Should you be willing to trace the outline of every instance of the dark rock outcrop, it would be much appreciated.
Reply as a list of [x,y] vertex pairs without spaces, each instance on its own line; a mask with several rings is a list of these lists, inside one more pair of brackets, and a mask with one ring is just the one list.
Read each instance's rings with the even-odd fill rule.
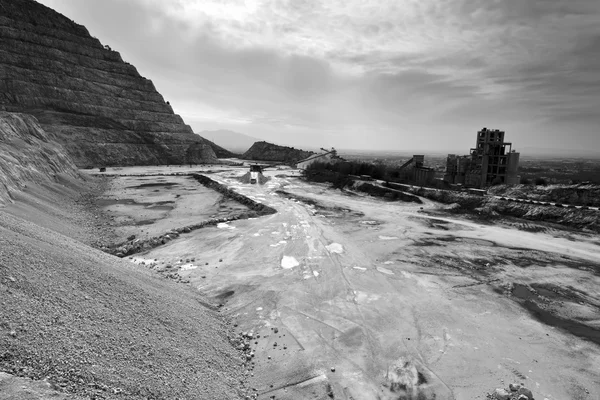
[[253,144],[247,152],[243,154],[242,158],[250,160],[273,161],[292,163],[302,160],[317,153],[309,151],[305,151],[291,147],[277,145],[263,141],[261,141]]
[[74,178],[79,176],[78,170],[66,153],[65,149],[59,144],[53,141],[40,126],[35,118],[29,115],[0,112],[0,205],[10,201],[12,194],[22,189],[28,182],[41,183],[52,181],[60,174],[65,174]]
[[0,0],[0,110],[32,114],[37,118],[45,131],[56,136],[78,166],[174,164],[209,162],[217,161],[212,148],[174,113],[171,107],[156,90],[151,81],[139,75],[135,67],[123,61],[119,53],[102,45],[98,39],[91,37],[86,28],[58,13],[32,0]]

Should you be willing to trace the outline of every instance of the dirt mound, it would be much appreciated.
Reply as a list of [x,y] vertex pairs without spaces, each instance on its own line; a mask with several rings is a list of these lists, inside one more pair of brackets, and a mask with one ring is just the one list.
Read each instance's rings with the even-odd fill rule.
[[277,213],[277,210],[264,204],[260,203],[234,191],[226,186],[215,181],[204,175],[198,174],[193,174],[194,178],[203,185],[221,193],[227,197],[237,201],[247,206],[251,210],[256,212],[258,216],[273,214]]
[[504,201],[491,198],[486,200],[484,204],[480,209],[483,214],[490,215],[497,214],[521,218],[532,221],[541,221],[554,223],[573,228],[582,229],[588,229],[596,232],[600,232],[600,212],[593,210],[584,210],[572,208],[528,204]]
[[62,146],[52,140],[40,126],[35,118],[29,115],[12,113],[0,112],[0,206],[10,201],[16,192],[24,188],[27,182],[34,182],[39,183],[55,181],[58,174],[65,174],[75,178],[80,176],[77,169]]
[[389,200],[399,200],[407,202],[414,202],[422,205],[422,200],[418,197],[404,192],[402,191],[367,182],[359,181],[355,181],[351,187],[352,189],[367,193],[373,196],[383,197]]
[[276,161],[289,163],[293,163],[307,158],[316,153],[309,151],[305,151],[291,147],[277,145],[263,141],[253,144],[249,150],[245,152],[242,156],[243,159],[251,160],[272,161]]
[[[239,398],[241,359],[229,342],[230,326],[199,292],[184,285],[160,278],[154,272],[96,250],[70,237],[79,235],[82,227],[97,227],[99,221],[91,216],[73,215],[77,209],[71,199],[57,197],[58,189],[53,194],[42,189],[27,203],[32,207],[41,206],[39,214],[32,211],[24,213],[40,223],[35,224],[14,216],[7,211],[0,211],[0,337],[0,371],[16,376],[48,381],[55,389],[87,398],[119,398],[136,399],[159,398]],[[55,216],[46,213],[53,209],[47,199],[56,199],[52,207],[70,210]],[[60,233],[40,226],[53,226],[55,220],[61,220]],[[20,209],[16,204],[9,207],[17,213]]]
[[594,184],[579,184],[565,185],[556,184],[552,185],[518,185],[512,186],[502,185],[489,188],[489,193],[499,196],[501,196],[556,203],[591,206],[596,207],[600,206],[600,185]]

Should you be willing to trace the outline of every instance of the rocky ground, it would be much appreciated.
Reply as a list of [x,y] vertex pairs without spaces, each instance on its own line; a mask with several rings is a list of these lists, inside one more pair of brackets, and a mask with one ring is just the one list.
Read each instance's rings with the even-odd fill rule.
[[106,181],[90,179],[85,183],[64,177],[55,184],[40,186],[32,184],[9,205],[0,210],[0,373],[0,399],[38,399],[54,397],[58,393],[70,394],[72,398],[107,399],[193,399],[242,398],[250,389],[245,386],[242,371],[242,354],[230,342],[233,328],[212,301],[188,286],[175,283],[145,268],[106,254],[89,246],[112,241],[114,220],[99,208],[93,198],[105,189]]
[[[294,399],[427,399],[500,398],[595,399],[600,393],[600,383],[595,372],[600,368],[597,315],[600,311],[598,241],[595,235],[516,219],[511,222],[527,224],[529,228],[463,217],[434,202],[422,198],[422,203],[396,202],[300,181],[294,171],[267,173],[271,179],[263,185],[250,185],[239,182],[245,169],[204,170],[205,175],[256,202],[278,210],[276,214],[225,222],[188,232],[163,245],[127,258],[131,263],[192,286],[212,299],[234,323],[233,344],[244,353],[250,388],[261,398]],[[512,382],[532,391],[531,396],[505,386],[506,393],[494,390]],[[140,168],[123,170],[122,174],[143,173]]]
[[[96,195],[78,196],[78,184],[65,179],[60,188],[30,186],[13,205],[0,212],[0,276],[2,329],[0,363],[0,388],[16,388],[24,382],[14,377],[34,378],[26,393],[54,389],[86,398],[167,398],[364,399],[526,399],[594,399],[600,394],[598,316],[600,311],[598,237],[580,232],[536,225],[528,220],[531,229],[464,218],[431,201],[396,202],[300,181],[295,171],[273,171],[264,185],[250,185],[239,182],[246,169],[194,167],[185,172],[205,174],[195,189],[175,175],[182,167],[108,170],[119,177],[97,181]],[[141,239],[167,228],[178,233],[169,240],[118,260],[71,239],[104,244],[137,230]],[[217,198],[204,203],[195,199],[209,184],[219,193],[241,199],[244,207],[278,211],[203,224],[232,209]],[[137,219],[150,216],[153,223],[138,224]],[[35,220],[37,225],[17,219],[19,215]],[[139,198],[146,203],[140,215]],[[80,202],[65,200],[65,193]],[[177,231],[198,224],[198,229]]]

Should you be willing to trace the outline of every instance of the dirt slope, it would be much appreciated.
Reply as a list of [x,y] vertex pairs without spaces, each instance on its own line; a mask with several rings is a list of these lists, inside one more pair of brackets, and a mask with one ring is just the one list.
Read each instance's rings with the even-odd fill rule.
[[[228,341],[229,326],[196,290],[158,277],[150,271],[96,250],[72,238],[81,236],[83,231],[93,233],[105,225],[56,189],[50,191],[48,187],[31,184],[25,192],[18,194],[17,202],[0,210],[0,372],[40,380],[46,378],[58,390],[88,398],[107,399],[115,398],[140,399],[231,399],[238,398],[238,389],[241,377],[239,356]],[[63,181],[65,194],[75,195],[69,182]],[[15,215],[30,216],[36,220],[36,224]],[[61,233],[41,226],[56,227]],[[93,235],[84,236],[89,241]]]
[[73,177],[78,177],[79,173],[63,147],[54,141],[40,126],[35,118],[30,115],[0,112],[0,206],[9,201],[12,195],[23,188],[27,181],[37,183],[53,181],[56,175],[63,173]]

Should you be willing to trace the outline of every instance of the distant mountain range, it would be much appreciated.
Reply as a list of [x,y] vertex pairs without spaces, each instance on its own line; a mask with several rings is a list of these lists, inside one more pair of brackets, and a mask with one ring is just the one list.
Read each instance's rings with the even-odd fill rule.
[[554,148],[545,148],[529,146],[526,146],[519,149],[521,156],[534,156],[541,157],[545,156],[550,157],[579,157],[600,158],[600,149],[581,149],[562,148],[558,149]]
[[199,135],[230,151],[238,153],[244,153],[256,142],[262,141],[262,139],[257,138],[233,131],[221,129],[222,130],[207,130],[196,132]]

